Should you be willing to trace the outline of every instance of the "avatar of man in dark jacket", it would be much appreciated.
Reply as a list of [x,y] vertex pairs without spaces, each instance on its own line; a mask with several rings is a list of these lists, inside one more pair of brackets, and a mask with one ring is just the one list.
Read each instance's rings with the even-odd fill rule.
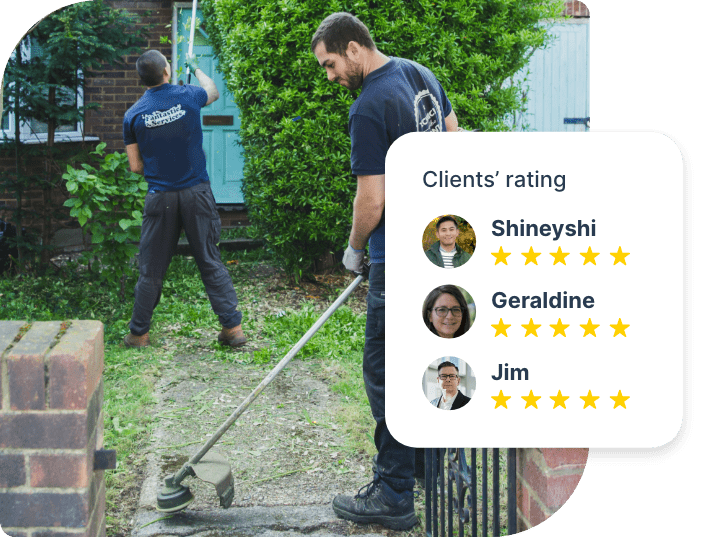
[[446,410],[454,410],[459,409],[466,405],[471,399],[463,394],[458,388],[460,381],[460,377],[458,373],[458,368],[452,363],[447,361],[440,364],[438,368],[438,375],[437,380],[442,390],[442,395],[431,401],[431,405]]
[[456,243],[459,233],[458,225],[456,219],[450,215],[446,215],[439,219],[436,225],[436,235],[438,239],[429,249],[425,251],[427,257],[433,264],[443,268],[451,268],[458,267],[466,263],[470,259],[471,255],[459,247]]

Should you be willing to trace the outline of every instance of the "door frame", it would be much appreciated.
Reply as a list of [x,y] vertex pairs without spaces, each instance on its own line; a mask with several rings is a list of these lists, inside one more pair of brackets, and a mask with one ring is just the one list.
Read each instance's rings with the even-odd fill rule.
[[178,49],[177,45],[178,35],[178,15],[179,9],[186,9],[184,8],[192,9],[192,2],[181,1],[173,2],[172,11],[172,23],[171,27],[172,51],[172,84],[178,84],[177,70],[178,68]]

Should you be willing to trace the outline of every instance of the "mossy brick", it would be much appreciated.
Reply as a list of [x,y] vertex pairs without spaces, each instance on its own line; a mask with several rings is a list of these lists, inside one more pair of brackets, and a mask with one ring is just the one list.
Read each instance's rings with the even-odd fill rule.
[[42,357],[24,356],[18,359],[7,359],[7,370],[11,410],[45,410],[45,382],[44,363]]
[[61,322],[35,322],[21,339],[6,354],[6,360],[20,360],[25,357],[43,357],[50,347],[61,328]]
[[89,492],[80,493],[74,492],[63,493],[57,492],[0,492],[0,520],[5,527],[49,527],[84,528],[88,524],[90,515],[89,498]]
[[29,456],[30,466],[30,486],[38,488],[48,487],[63,488],[83,488],[89,486],[89,478],[92,471],[87,454],[34,454]]
[[45,408],[45,385],[44,356],[49,349],[60,329],[60,322],[36,322],[30,328],[14,346],[6,352],[5,357],[7,364],[7,370],[10,400],[10,410],[41,410]]
[[27,411],[22,413],[0,414],[0,448],[19,448],[38,449],[42,448],[55,449],[85,449],[88,442],[87,426],[88,418],[86,413],[74,412],[59,413],[46,411]]
[[543,472],[534,461],[528,461],[524,470],[524,479],[544,506],[553,511],[557,511],[570,497],[579,483],[582,474],[579,470],[574,474],[565,475],[563,474],[554,474],[549,470]]
[[21,327],[25,325],[26,321],[0,321],[0,355],[2,355],[14,340],[18,334]]
[[588,458],[589,449],[585,448],[542,448],[543,457],[548,467],[552,470],[574,467],[579,468],[585,466]]
[[534,527],[545,521],[550,515],[545,513],[540,505],[533,499],[531,499],[531,504],[530,508],[529,521],[530,525]]
[[12,454],[10,455],[0,455],[0,488],[8,488],[22,486],[26,484],[25,461],[25,456],[18,454]]
[[91,398],[101,379],[104,361],[103,323],[96,321],[79,321],[75,320],[62,336],[57,344],[51,351],[48,358],[49,366],[49,404],[51,409],[86,409]]

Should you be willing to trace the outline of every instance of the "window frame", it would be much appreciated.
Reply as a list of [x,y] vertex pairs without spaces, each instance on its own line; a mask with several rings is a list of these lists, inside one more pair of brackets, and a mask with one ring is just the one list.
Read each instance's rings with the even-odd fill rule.
[[[69,142],[96,141],[100,138],[94,137],[86,137],[84,133],[84,120],[78,120],[74,130],[66,131],[55,131],[54,142]],[[24,144],[46,144],[48,141],[48,133],[43,133],[35,132],[31,126],[31,119],[24,119],[20,125],[20,142]],[[1,129],[3,136],[1,143],[7,140],[15,141],[15,117],[14,113],[9,109],[7,114],[8,122],[8,129]],[[21,42],[21,53],[23,61],[29,61],[31,57],[31,36],[27,35]],[[78,108],[84,105],[84,99],[82,88],[78,86],[76,89],[76,99]],[[12,94],[14,90],[14,81],[8,81],[7,86],[7,93]],[[16,53],[16,48],[11,56],[12,59]]]

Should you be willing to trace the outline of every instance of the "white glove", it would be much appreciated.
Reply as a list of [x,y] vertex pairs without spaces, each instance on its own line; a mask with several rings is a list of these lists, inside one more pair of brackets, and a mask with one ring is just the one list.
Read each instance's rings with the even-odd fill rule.
[[343,263],[347,270],[354,272],[360,272],[363,267],[363,263],[365,255],[365,250],[356,250],[349,244],[345,250],[343,258]]

